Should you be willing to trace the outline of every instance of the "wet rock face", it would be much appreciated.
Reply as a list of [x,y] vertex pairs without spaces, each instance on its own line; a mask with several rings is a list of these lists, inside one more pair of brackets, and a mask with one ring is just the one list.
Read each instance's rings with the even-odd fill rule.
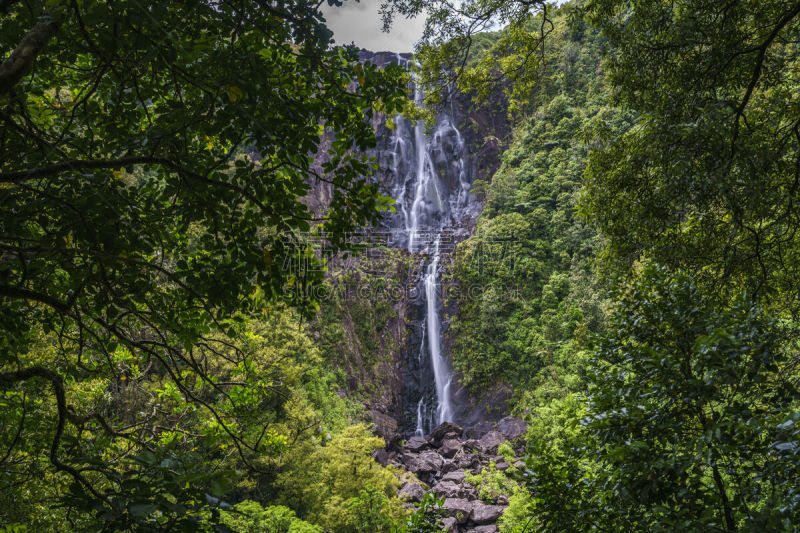
[[446,422],[436,427],[426,437],[413,437],[401,444],[395,444],[391,450],[379,450],[374,456],[413,473],[421,482],[404,482],[397,495],[408,502],[419,502],[428,491],[444,501],[443,508],[446,513],[443,530],[452,533],[494,533],[498,531],[497,522],[509,504],[507,495],[499,495],[491,503],[480,500],[477,488],[466,481],[466,474],[478,474],[491,463],[495,463],[496,468],[505,470],[511,467],[504,457],[496,455],[498,446],[507,440],[518,453],[522,452],[527,425],[521,419],[506,417],[477,439],[465,439],[462,428],[452,423]]
[[[419,290],[422,275],[421,264],[403,280],[407,293],[396,302],[397,314],[386,329],[393,341],[391,348],[376,354],[360,354],[361,341],[351,326],[345,323],[346,353],[344,369],[350,390],[367,389],[371,391],[366,403],[377,433],[389,441],[397,433],[405,437],[414,433],[420,400],[424,398],[428,411],[435,409],[430,384],[432,380],[429,360],[419,361],[419,348],[422,341],[421,310],[424,300]],[[476,178],[488,182],[501,163],[500,156],[511,130],[506,111],[507,105],[503,91],[496,91],[485,105],[476,106],[469,95],[456,94],[443,111],[437,136],[431,140],[431,164],[440,178],[440,185],[455,200],[462,181],[471,184]],[[391,195],[403,185],[397,178],[409,172],[408,166],[417,160],[413,157],[397,157],[404,155],[395,145],[398,135],[397,127],[411,127],[411,123],[389,129],[382,113],[375,113],[371,121],[379,143],[368,153],[379,161],[379,169],[370,179],[379,183],[384,194]],[[506,413],[506,401],[510,396],[509,388],[501,386],[485,392],[480,399],[472,398],[468,390],[460,386],[456,377],[451,394],[454,411],[451,418],[467,430],[476,424],[493,423]],[[467,203],[470,209],[455,209],[445,206],[442,216],[452,217],[449,223],[451,246],[464,239],[473,231],[483,198],[476,195]],[[333,185],[309,177],[310,190],[304,201],[318,218],[325,215],[334,197]],[[392,63],[406,63],[412,59],[412,55],[362,50],[359,54],[360,59],[382,67]],[[328,150],[333,140],[333,135],[323,135],[311,166],[314,174],[325,175],[323,165],[329,161]],[[451,303],[442,312],[442,354],[448,357],[453,341],[452,334],[447,325],[458,309]],[[393,233],[399,227],[402,209],[387,217],[376,231]],[[367,356],[379,358],[377,370],[364,367]],[[412,153],[413,136],[408,131],[408,155]],[[403,243],[394,242],[389,246],[403,248]],[[445,114],[450,127],[446,127],[443,120]],[[449,268],[443,258],[443,269]],[[366,381],[371,387],[363,387]]]
[[[372,179],[380,184],[383,193],[398,199],[403,207],[385,217],[379,230],[391,234],[389,246],[404,249],[410,247],[408,232],[410,220],[423,233],[445,230],[449,248],[471,235],[481,208],[482,198],[468,192],[474,179],[488,181],[499,166],[503,141],[510,133],[503,91],[498,91],[486,105],[476,106],[467,95],[456,95],[437,112],[436,125],[430,134],[418,135],[413,121],[393,116],[394,127],[388,128],[383,114],[376,113],[372,120],[378,143],[369,154],[377,159],[380,167]],[[393,355],[394,364],[386,367],[393,386],[399,384],[388,405],[381,405],[379,410],[395,418],[403,435],[415,434],[420,419],[424,420],[420,433],[428,430],[440,419],[436,413],[440,392],[432,390],[431,356],[419,357],[424,338],[423,318],[425,298],[412,296],[410,291],[402,307],[408,311],[404,317],[408,332],[403,344]],[[466,428],[487,418],[493,423],[506,412],[505,401],[509,396],[504,390],[490,391],[480,399],[472,398],[468,390],[458,385],[456,376],[446,394],[455,411],[441,419],[453,419]],[[411,179],[418,173],[419,153],[425,153],[429,160],[424,166],[437,177],[433,182],[436,195],[426,193],[418,197],[424,201],[417,204],[416,187],[420,180]],[[383,67],[391,63],[406,65],[414,59],[410,55],[362,50],[359,54],[361,60]],[[318,216],[330,202],[333,190],[319,183],[311,196]],[[442,357],[448,359],[451,340],[446,319],[442,324]],[[449,250],[443,250],[442,269],[446,269]],[[439,310],[450,317],[457,309]],[[418,295],[425,295],[419,283],[416,287]]]

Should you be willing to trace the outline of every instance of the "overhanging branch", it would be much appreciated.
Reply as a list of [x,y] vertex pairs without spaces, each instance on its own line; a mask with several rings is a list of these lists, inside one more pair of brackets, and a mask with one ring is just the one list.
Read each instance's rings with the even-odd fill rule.
[[13,88],[30,70],[35,60],[45,47],[58,31],[63,21],[61,17],[54,14],[57,10],[53,10],[42,16],[34,26],[22,39],[10,55],[0,66],[0,94],[9,93]]
[[0,387],[8,387],[20,382],[37,377],[50,382],[56,399],[58,417],[55,434],[51,443],[49,456],[50,461],[57,470],[67,472],[97,498],[107,503],[107,501],[75,468],[62,462],[57,455],[67,419],[69,415],[66,403],[64,381],[61,375],[49,369],[39,366],[33,366],[17,371],[0,373]]

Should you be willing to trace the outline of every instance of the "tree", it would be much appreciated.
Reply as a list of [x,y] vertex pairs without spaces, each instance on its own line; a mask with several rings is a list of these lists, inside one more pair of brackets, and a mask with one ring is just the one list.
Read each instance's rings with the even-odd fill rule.
[[321,529],[296,518],[293,511],[283,506],[275,506],[264,508],[256,502],[244,501],[234,506],[232,510],[223,513],[223,520],[226,525],[238,533],[260,533],[266,531],[272,533],[319,533]]
[[[441,105],[456,90],[472,95],[479,101],[486,99],[495,91],[504,90],[511,96],[511,111],[516,111],[522,105],[539,80],[540,67],[545,63],[544,48],[547,36],[556,28],[548,14],[550,9],[547,0],[467,0],[456,3],[445,0],[384,0],[381,10],[385,29],[389,29],[396,16],[413,17],[425,14],[427,18],[423,34],[416,51],[422,76],[429,88],[425,101],[430,105]],[[504,26],[503,31],[492,38],[487,38],[487,33]]]
[[322,446],[313,450],[299,447],[291,452],[296,455],[292,465],[280,474],[279,483],[283,486],[285,502],[298,506],[311,522],[323,524],[328,531],[339,533],[354,531],[385,531],[404,517],[404,509],[396,494],[400,484],[394,469],[382,467],[375,462],[371,454],[386,444],[384,440],[371,434],[366,426],[360,424],[346,427]]
[[[207,387],[226,397],[228,388],[208,372],[210,362],[223,357],[241,364],[248,357],[217,332],[233,335],[245,316],[277,300],[306,306],[305,291],[284,291],[284,287],[318,283],[322,274],[291,271],[285,267],[294,255],[309,255],[298,234],[320,223],[333,250],[343,247],[347,230],[376,219],[387,203],[367,177],[373,164],[362,152],[376,143],[369,121],[376,109],[398,111],[406,91],[400,69],[360,63],[354,49],[334,48],[317,1],[279,2],[188,1],[179,3],[116,0],[10,1],[0,2],[0,47],[7,51],[0,66],[0,206],[0,388],[15,407],[20,428],[32,423],[24,411],[48,392],[35,383],[47,383],[55,411],[38,410],[39,418],[53,416],[56,423],[37,425],[39,438],[50,441],[47,457],[53,469],[73,479],[73,494],[84,498],[99,515],[121,516],[111,501],[122,488],[110,457],[82,455],[81,441],[92,435],[127,441],[149,462],[158,440],[141,441],[138,424],[123,428],[113,408],[75,413],[73,385],[102,375],[125,381],[132,365],[167,380],[181,396],[216,419],[241,454],[255,447],[236,428],[228,427],[204,394]],[[315,180],[332,184],[334,193],[328,214],[318,221],[302,201]],[[314,173],[310,165],[319,150],[328,150],[322,173]],[[2,464],[14,464],[18,440],[12,440]],[[121,351],[131,354],[132,360],[120,363]]]
[[608,325],[608,334],[598,341],[590,370],[582,427],[557,448],[540,441],[529,463],[535,510],[543,531],[589,531],[601,525],[603,530],[618,531],[795,531],[800,518],[796,488],[798,470],[796,433],[798,390],[785,376],[789,356],[780,348],[777,325],[743,294],[727,302],[703,293],[691,276],[648,265],[630,288],[616,293],[619,303]]
[[792,505],[796,467],[775,449],[779,425],[789,420],[799,395],[791,382],[781,377],[788,358],[779,347],[776,326],[745,296],[719,302],[701,292],[690,277],[647,266],[634,288],[619,295],[621,306],[609,325],[611,333],[598,345],[589,386],[587,427],[600,446],[596,454],[609,473],[616,508],[638,529],[673,531],[679,527],[700,531],[794,530],[800,517]]
[[642,254],[662,264],[702,273],[703,281],[726,291],[732,287],[746,288],[751,296],[779,312],[797,313],[799,279],[792,265],[798,261],[797,211],[800,177],[800,104],[797,75],[797,44],[800,33],[800,4],[782,1],[680,2],[598,0],[587,3],[587,15],[610,42],[606,65],[618,104],[638,113],[637,124],[621,137],[598,136],[604,147],[591,156],[582,203],[584,211],[608,238],[614,268],[628,272]]

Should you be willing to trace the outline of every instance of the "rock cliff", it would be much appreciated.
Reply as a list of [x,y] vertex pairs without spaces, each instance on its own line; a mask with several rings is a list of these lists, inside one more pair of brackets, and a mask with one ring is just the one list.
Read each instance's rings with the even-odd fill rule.
[[[338,303],[344,338],[338,345],[342,366],[348,376],[348,394],[356,394],[366,405],[376,431],[388,441],[414,432],[423,397],[430,396],[430,363],[420,358],[420,345],[424,343],[424,296],[423,281],[426,259],[409,253],[398,229],[403,223],[399,212],[386,217],[381,227],[373,229],[379,240],[405,257],[396,260],[404,262],[406,268],[398,269],[386,260],[386,254],[369,255],[332,265],[332,278],[351,278],[353,269],[360,272],[360,283],[372,284],[375,279],[392,278],[400,284],[392,294],[368,294],[373,298],[385,298],[390,308],[369,318],[354,312],[364,295],[357,290],[333,296],[344,300]],[[430,155],[442,185],[450,191],[458,188],[457,179],[471,183],[478,179],[488,182],[498,166],[504,140],[509,131],[503,98],[499,96],[482,106],[475,106],[467,95],[458,95],[447,104],[444,116],[453,123],[451,129],[443,128]],[[451,393],[455,407],[452,418],[471,434],[484,432],[503,415],[509,391],[501,384],[478,399],[457,384],[457,375]],[[398,161],[398,130],[388,126],[385,116],[378,115],[372,120],[379,143],[371,154],[380,165],[373,177],[381,186],[384,194],[397,198],[408,185],[401,180],[406,171],[401,167],[414,161]],[[471,201],[475,208],[449,211],[447,215],[460,217],[450,223],[449,246],[443,251],[439,268],[443,274],[450,267],[450,254],[456,243],[471,234],[483,200],[476,195]],[[314,183],[308,202],[317,214],[323,214],[331,196],[328,184]],[[361,59],[382,66],[392,62],[408,62],[412,58],[407,54],[362,51]],[[444,358],[450,354],[449,319],[458,309],[445,306],[441,314],[441,345]],[[366,334],[357,322],[367,319],[382,322]],[[316,163],[319,171],[324,160],[327,139],[323,140]],[[406,132],[408,145],[420,144],[413,134]],[[419,150],[420,146],[408,146],[410,151]]]

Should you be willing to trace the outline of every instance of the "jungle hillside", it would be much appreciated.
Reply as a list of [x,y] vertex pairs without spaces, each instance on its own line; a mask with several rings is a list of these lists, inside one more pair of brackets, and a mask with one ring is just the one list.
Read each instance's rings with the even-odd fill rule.
[[800,530],[800,15],[797,0],[381,0],[383,31],[416,19],[423,25],[412,54],[403,49],[367,50],[331,30],[336,15],[360,30],[368,0],[0,0],[0,533],[99,532],[341,533],[792,532]]

